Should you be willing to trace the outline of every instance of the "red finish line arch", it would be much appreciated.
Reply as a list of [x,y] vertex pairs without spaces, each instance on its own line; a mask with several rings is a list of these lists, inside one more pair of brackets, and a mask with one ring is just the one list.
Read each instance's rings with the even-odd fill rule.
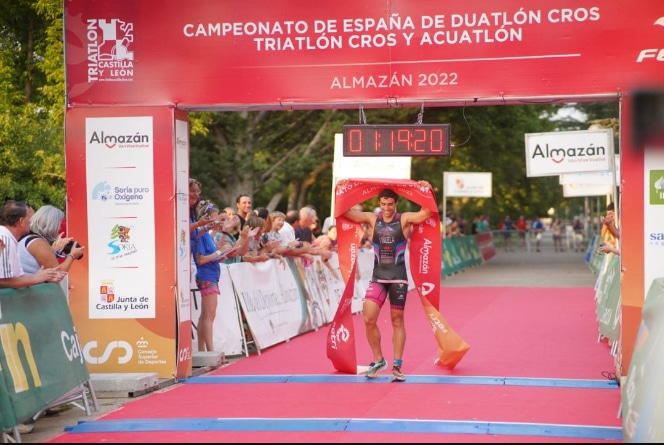
[[[221,111],[332,108],[521,104],[531,102],[621,101],[622,283],[622,372],[626,373],[639,325],[649,272],[645,244],[644,214],[649,210],[643,186],[651,169],[664,170],[664,160],[654,155],[645,166],[646,150],[632,145],[632,91],[662,87],[664,76],[664,11],[660,0],[608,0],[598,4],[581,0],[544,0],[529,8],[511,0],[448,2],[429,0],[395,0],[341,1],[316,5],[300,0],[261,2],[261,8],[249,8],[239,0],[137,0],[65,0],[66,128],[67,189],[70,230],[89,248],[88,267],[72,271],[71,309],[93,372],[157,371],[162,376],[187,376],[191,369],[190,315],[187,224],[188,132],[187,110]],[[117,225],[130,229],[130,242],[117,243]]]

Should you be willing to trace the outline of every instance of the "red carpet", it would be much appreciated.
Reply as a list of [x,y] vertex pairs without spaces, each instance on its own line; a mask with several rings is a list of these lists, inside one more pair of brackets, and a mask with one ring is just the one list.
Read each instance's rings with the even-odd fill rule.
[[[437,345],[417,297],[410,297],[406,309],[407,344],[404,359],[405,383],[386,383],[337,373],[325,355],[326,328],[300,336],[214,372],[129,403],[92,424],[121,419],[117,432],[66,432],[50,443],[94,442],[345,442],[621,442],[616,440],[559,437],[546,431],[525,436],[521,424],[553,424],[559,426],[622,427],[617,412],[620,401],[619,388],[545,386],[551,379],[606,380],[600,373],[613,369],[609,346],[597,342],[598,330],[595,318],[594,291],[588,288],[443,288],[440,312],[472,347],[453,372],[436,366]],[[313,431],[304,426],[317,419],[336,419],[353,427],[363,419],[372,419],[372,429],[382,422],[392,425],[396,420],[409,422],[388,431],[330,431],[328,427]],[[417,383],[422,376],[442,377],[463,376],[510,378],[526,377],[532,386],[508,384],[436,383]],[[359,364],[368,364],[370,357],[360,314],[354,317]],[[480,424],[472,434],[438,432],[432,435],[441,422],[474,422]],[[389,309],[384,307],[380,319],[384,354],[388,362],[392,361]],[[231,383],[222,381],[225,376],[283,376],[284,381]],[[151,419],[171,419],[172,432],[155,425],[156,431],[140,432]],[[481,433],[484,424],[499,428],[514,425],[516,433],[505,430],[497,434]],[[230,421],[221,431],[207,431],[206,421],[226,421]],[[261,431],[261,424],[279,429],[278,419],[296,420],[282,430]],[[312,376],[323,380],[301,383],[287,381],[289,376]],[[342,375],[356,380],[328,383],[323,379]],[[199,426],[177,426],[187,420],[202,419]],[[246,418],[254,422],[248,429],[242,426]],[[298,430],[298,419],[302,419],[302,431]],[[428,430],[428,421],[438,421]]]

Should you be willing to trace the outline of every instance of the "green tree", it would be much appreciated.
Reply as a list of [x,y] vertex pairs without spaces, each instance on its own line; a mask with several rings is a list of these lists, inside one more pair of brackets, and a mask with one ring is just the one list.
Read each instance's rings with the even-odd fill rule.
[[46,203],[62,207],[65,190],[63,111],[64,107],[64,79],[62,41],[62,3],[51,0],[17,0],[0,3],[0,111],[0,189],[5,196],[27,200],[36,207]]

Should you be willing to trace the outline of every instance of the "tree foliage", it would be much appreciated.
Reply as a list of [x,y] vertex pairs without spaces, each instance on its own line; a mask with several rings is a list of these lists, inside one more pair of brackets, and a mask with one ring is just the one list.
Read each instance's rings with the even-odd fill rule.
[[46,203],[62,206],[65,192],[64,139],[64,81],[62,33],[62,4],[51,0],[46,1],[16,0],[0,3],[0,94],[0,188],[5,196],[26,200],[37,207]]

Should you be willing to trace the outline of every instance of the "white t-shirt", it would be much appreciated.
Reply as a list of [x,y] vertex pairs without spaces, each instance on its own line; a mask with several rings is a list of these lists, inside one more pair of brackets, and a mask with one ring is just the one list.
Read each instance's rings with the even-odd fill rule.
[[281,246],[285,246],[292,241],[295,241],[295,234],[294,229],[290,223],[284,221],[284,224],[279,231],[279,236],[281,240]]
[[22,267],[20,260],[17,241],[12,233],[4,225],[0,225],[0,237],[3,240],[6,247],[0,255],[0,278],[12,278],[21,276],[25,274]]

